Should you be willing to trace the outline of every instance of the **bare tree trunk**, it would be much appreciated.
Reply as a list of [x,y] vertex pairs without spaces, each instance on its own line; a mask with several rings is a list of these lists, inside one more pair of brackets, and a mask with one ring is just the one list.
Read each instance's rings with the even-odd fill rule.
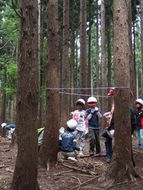
[[[96,86],[98,89],[99,85],[99,13],[98,8],[99,10],[98,1],[99,0],[96,0],[96,12],[97,10],[96,17]],[[97,93],[98,95],[98,91],[97,89]]]
[[42,167],[49,169],[51,167],[55,166],[56,162],[57,162],[58,144],[58,139],[59,119],[59,90],[53,89],[54,88],[59,88],[58,70],[59,56],[58,47],[59,49],[58,30],[58,7],[57,0],[49,0],[48,3],[48,54],[47,75],[47,98],[46,119],[46,123],[44,136],[44,140],[42,146],[40,150],[40,159]]
[[45,57],[45,43],[47,39],[47,10],[48,4],[47,0],[43,0],[43,1],[40,0],[40,7],[39,7],[41,11],[40,10],[40,14],[41,12],[39,20],[40,25],[39,32],[41,32],[39,38],[40,36],[40,42],[39,47],[40,45],[40,94],[40,110],[39,121],[41,128],[45,122],[46,113],[45,112],[45,105],[46,99],[45,95],[46,87],[46,65],[47,61]]
[[[78,86],[78,62],[79,64],[78,59],[78,55],[79,57],[78,52],[78,44],[76,43],[78,43],[76,39],[75,44],[75,59],[74,72],[74,77],[73,75],[74,81],[74,88],[77,88]],[[78,91],[76,90],[73,92],[78,93]],[[75,96],[75,101],[77,97],[78,96]]]
[[[39,73],[39,85],[40,83],[41,85],[40,78],[40,70],[41,60],[40,56],[41,46],[41,0],[38,0],[38,52],[39,56],[38,54],[38,59],[39,71],[38,69]],[[42,101],[39,101],[39,109],[38,107],[39,111],[39,115],[38,122],[39,120],[38,129],[41,125],[42,127],[42,113],[41,115],[42,104],[41,106]],[[39,93],[40,91],[40,85],[39,86]]]
[[132,43],[132,24],[133,26],[132,21],[132,10],[131,6],[132,4],[132,0],[129,0],[127,1],[129,9],[128,10],[129,18],[128,16],[129,21],[128,19],[129,25],[129,35],[130,45],[131,43],[130,47],[131,51],[130,49],[131,53],[130,60],[130,84],[133,84],[130,86],[131,90],[131,100],[130,104],[131,103],[135,100],[136,96],[136,65],[134,57],[136,55],[132,52],[134,52],[134,49]]
[[6,122],[6,106],[7,108],[6,103],[6,87],[7,79],[6,68],[4,68],[3,82],[2,89],[2,98],[1,113],[1,122]]
[[11,118],[12,112],[12,100],[10,98],[8,101],[8,112],[7,117],[8,115],[8,121],[11,121],[12,116]]
[[[106,74],[106,61],[105,46],[105,5],[104,0],[102,0],[101,3],[101,75],[102,87],[105,87],[106,87],[106,81],[107,83]],[[107,107],[107,103],[105,102],[107,102],[103,97],[102,100],[102,110],[105,111],[106,111]],[[102,90],[102,96],[104,96],[106,91],[105,90],[104,88]]]
[[[71,93],[74,93],[74,74],[75,60],[75,36],[73,31],[71,35],[71,41],[70,39],[71,43],[70,52],[71,50],[70,59],[70,72],[71,70],[70,75],[70,83]],[[75,96],[72,96],[71,94],[70,99],[70,107],[69,105],[70,110],[73,110],[74,108],[75,103],[76,99],[75,101]]]
[[[129,111],[130,101],[130,60],[131,52],[129,34],[129,13],[128,11],[130,8],[127,3],[123,0],[115,0],[114,3],[114,44],[115,78],[115,82],[118,87],[117,92],[115,96],[115,110],[114,114],[115,130],[115,144],[112,164],[110,168],[107,172],[106,178],[110,184],[108,184],[110,187],[115,182],[122,180],[134,180],[134,178],[138,176],[135,171],[132,160],[132,154],[131,131],[131,127]],[[106,182],[106,187],[108,186]]]
[[93,84],[92,86],[93,82],[92,71],[92,67],[91,52],[91,37],[92,23],[91,13],[92,7],[92,0],[90,0],[89,3],[88,7],[89,6],[88,10],[89,12],[89,23],[88,38],[88,71],[87,80],[87,84],[88,88],[92,88],[89,90],[88,89],[88,94],[91,94],[93,97]]
[[24,1],[20,0],[20,16],[21,14],[20,23],[20,34],[18,54],[18,70],[16,102],[16,131],[17,135],[18,151],[15,168],[11,189],[14,190],[38,190],[39,188],[37,180],[37,159],[38,155],[37,136],[37,129],[39,113],[39,108],[38,110],[39,102],[39,73],[38,68],[39,70],[38,63],[38,2],[35,0]]
[[[112,34],[112,23],[111,10],[112,4],[110,0],[109,0],[107,5],[106,6],[106,29],[107,45],[107,79],[108,87],[110,87],[113,85],[111,84],[112,78],[112,62],[113,64],[112,55],[112,45],[111,40],[113,35]],[[111,97],[108,101],[108,110],[112,109],[111,108],[111,105],[112,103],[110,99],[111,99]]]
[[80,0],[80,80],[81,94],[87,93],[85,92],[87,91],[83,88],[87,88],[87,76],[86,78],[87,74],[87,41],[86,24],[87,20],[86,5],[86,0]]
[[[141,12],[141,66],[142,70],[141,71],[143,76],[143,0],[140,0]],[[141,96],[143,97],[143,78],[142,76],[141,87],[142,87],[141,90],[142,88],[141,92]]]
[[68,118],[69,112],[69,97],[66,93],[65,95],[64,92],[69,92],[71,91],[67,91],[67,87],[68,89],[70,84],[69,77],[69,73],[70,75],[69,69],[70,71],[69,54],[69,0],[64,0],[63,3],[63,43],[62,60],[62,83],[63,93],[61,97],[61,126],[65,126]]

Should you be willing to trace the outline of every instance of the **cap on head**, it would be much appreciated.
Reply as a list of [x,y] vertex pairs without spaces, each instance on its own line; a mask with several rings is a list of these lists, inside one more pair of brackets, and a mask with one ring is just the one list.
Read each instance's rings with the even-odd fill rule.
[[139,98],[138,100],[137,98],[135,102],[138,103],[143,106],[143,100]]
[[77,124],[76,120],[72,119],[71,118],[68,122],[67,120],[67,127],[71,129],[72,130],[76,129],[77,125]]
[[1,126],[3,129],[6,125],[7,127],[7,123],[2,123]]
[[78,103],[84,105],[85,105],[85,100],[81,99],[78,99],[76,102],[77,105]]
[[91,106],[95,106],[97,102],[97,99],[94,97],[89,97],[87,101],[88,105]]
[[113,96],[115,93],[116,89],[113,87],[109,89],[108,96]]

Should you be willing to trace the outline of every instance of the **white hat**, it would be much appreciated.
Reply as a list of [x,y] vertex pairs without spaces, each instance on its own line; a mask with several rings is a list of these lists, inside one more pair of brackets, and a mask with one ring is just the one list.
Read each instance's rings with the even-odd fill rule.
[[70,129],[74,130],[75,128],[76,130],[77,124],[76,120],[72,119],[71,118],[68,122],[67,120],[67,125]]
[[136,103],[138,103],[142,105],[143,107],[143,100],[139,98],[139,99],[136,100]]
[[111,117],[111,112],[106,112],[102,115],[107,119]]
[[8,124],[6,123],[2,123],[1,126],[3,128]]
[[81,104],[85,105],[85,100],[81,99],[79,99],[76,101],[76,105],[78,103],[83,103]]
[[87,101],[87,103],[94,102],[96,103],[97,101],[98,100],[94,97],[89,97]]

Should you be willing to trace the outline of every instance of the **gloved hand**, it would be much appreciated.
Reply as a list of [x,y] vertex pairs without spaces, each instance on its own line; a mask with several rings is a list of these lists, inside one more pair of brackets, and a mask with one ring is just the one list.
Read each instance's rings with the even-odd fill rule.
[[99,108],[97,107],[95,107],[95,111],[99,111]]
[[99,111],[98,107],[95,107],[95,108],[91,110],[92,115],[94,112],[98,112]]
[[92,115],[95,111],[95,109],[92,109],[91,111]]

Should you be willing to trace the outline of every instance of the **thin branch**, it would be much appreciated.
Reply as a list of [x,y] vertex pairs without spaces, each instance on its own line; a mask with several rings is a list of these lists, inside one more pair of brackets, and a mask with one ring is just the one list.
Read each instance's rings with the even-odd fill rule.
[[[75,189],[79,189],[83,186],[84,186],[89,183],[93,181],[94,180],[100,176],[97,176],[84,182],[76,186]],[[94,187],[95,190],[99,190],[101,188],[96,188]]]
[[1,49],[2,49],[11,41],[9,40],[1,47],[0,48]]
[[82,184],[79,178],[78,178],[74,176],[71,177],[75,179],[78,181],[80,187],[81,183]]
[[13,9],[18,17],[23,18],[17,11],[15,7],[15,5],[13,1],[14,0],[11,0],[12,6]]
[[65,171],[59,172],[53,175],[55,176],[62,175],[63,174],[72,172],[74,170],[67,170],[69,171]]
[[72,166],[65,164],[61,164],[64,166],[71,169],[84,173],[91,175],[96,175],[98,174],[92,171],[90,171],[83,169],[82,169]]

